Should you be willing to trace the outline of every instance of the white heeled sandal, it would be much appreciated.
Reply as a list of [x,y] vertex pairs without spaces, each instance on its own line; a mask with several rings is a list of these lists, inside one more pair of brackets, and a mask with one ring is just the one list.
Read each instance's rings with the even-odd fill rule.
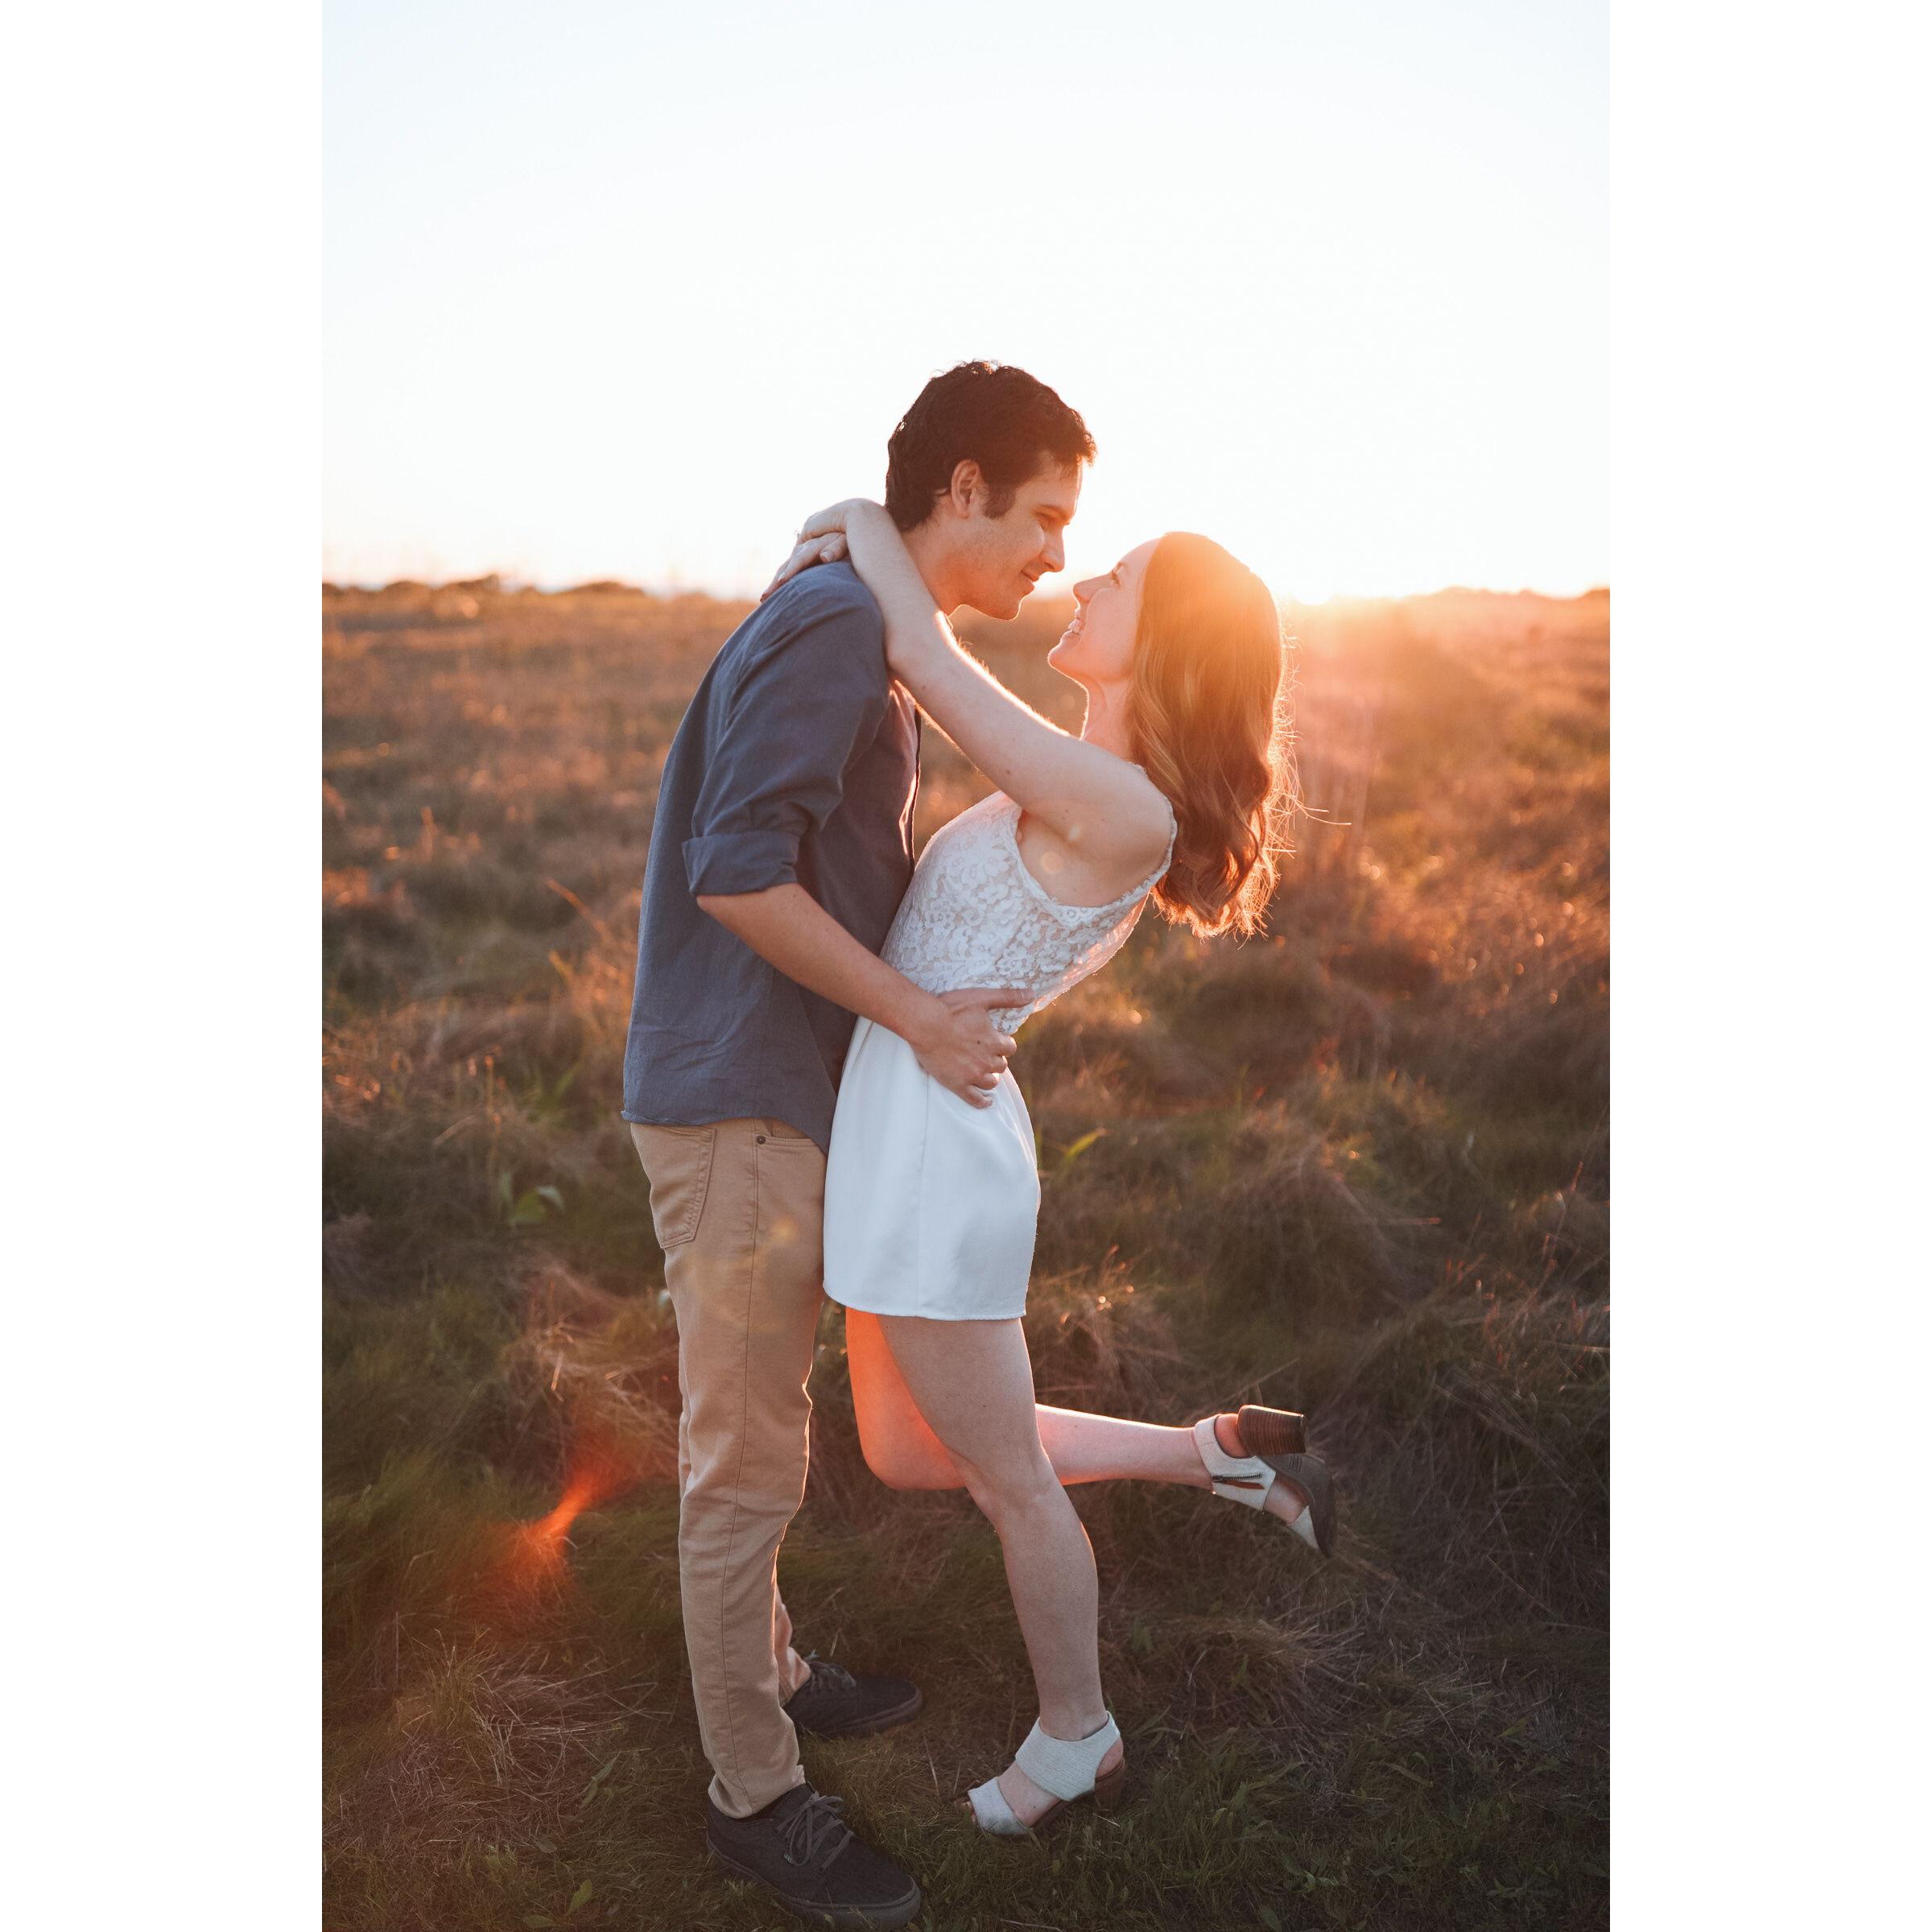
[[1305,1507],[1286,1526],[1323,1557],[1332,1554],[1333,1496],[1325,1465],[1317,1458],[1303,1453],[1244,1457],[1232,1456],[1220,1445],[1216,1429],[1216,1418],[1211,1415],[1197,1421],[1191,1432],[1216,1494],[1258,1509],[1265,1509],[1267,1495],[1278,1476],[1293,1483],[1307,1498]]
[[1013,1761],[1033,1782],[1057,1801],[1030,1825],[1014,1814],[995,1778],[970,1790],[968,1795],[972,1814],[980,1830],[996,1835],[1025,1836],[1046,1826],[1075,1799],[1091,1795],[1098,1810],[1109,1810],[1119,1801],[1125,1781],[1125,1757],[1111,1771],[1096,1776],[1098,1765],[1121,1736],[1111,1712],[1103,1725],[1088,1737],[1069,1741],[1046,1734],[1037,1720]]

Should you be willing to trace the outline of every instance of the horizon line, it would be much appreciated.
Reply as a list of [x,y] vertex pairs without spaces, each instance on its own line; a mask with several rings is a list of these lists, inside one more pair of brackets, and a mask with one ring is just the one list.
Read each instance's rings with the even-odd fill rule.
[[[498,594],[569,595],[592,590],[637,594],[665,603],[687,597],[725,604],[756,602],[757,592],[720,591],[703,585],[654,586],[612,576],[564,582],[535,580],[501,571],[436,580],[403,576],[374,583],[323,576],[320,580],[323,590],[374,595],[409,588],[431,591],[492,589]],[[1575,592],[1545,590],[1532,585],[1506,587],[1454,582],[1422,591],[1334,591],[1320,597],[1278,596],[1278,603],[1310,608],[1328,603],[1401,602],[1449,595],[1473,595],[1505,597],[1529,597],[1550,602],[1576,601],[1611,594],[1610,583],[1603,580]],[[1070,589],[1038,592],[1021,606],[1022,617],[1028,605],[1071,596]]]

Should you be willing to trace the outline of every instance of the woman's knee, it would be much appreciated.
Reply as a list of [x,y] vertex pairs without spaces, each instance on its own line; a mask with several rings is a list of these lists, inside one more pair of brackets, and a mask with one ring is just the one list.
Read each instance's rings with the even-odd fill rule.
[[960,1463],[961,1479],[972,1501],[997,1530],[1044,1509],[1054,1509],[1064,1501],[1064,1492],[1043,1454],[1038,1458],[1024,1458],[991,1468]]

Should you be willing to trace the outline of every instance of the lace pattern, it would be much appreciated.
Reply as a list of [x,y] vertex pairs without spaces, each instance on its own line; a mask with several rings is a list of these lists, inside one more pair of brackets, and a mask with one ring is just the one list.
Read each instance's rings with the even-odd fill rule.
[[994,1022],[1007,1032],[1108,962],[1133,931],[1148,895],[1170,863],[1174,833],[1171,823],[1166,854],[1148,880],[1107,905],[1068,906],[1053,898],[1026,868],[1016,838],[1021,807],[1005,794],[995,793],[955,817],[936,832],[924,849],[883,948],[884,960],[927,991],[937,993],[969,987],[1026,986],[1034,996],[1025,1006],[993,1012]]

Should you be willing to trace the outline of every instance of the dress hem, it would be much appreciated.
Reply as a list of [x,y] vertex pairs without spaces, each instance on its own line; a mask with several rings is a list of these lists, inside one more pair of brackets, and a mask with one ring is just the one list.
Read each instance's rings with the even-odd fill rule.
[[1007,1320],[1022,1319],[1026,1312],[1025,1304],[1011,1311],[987,1314],[944,1311],[919,1307],[884,1307],[846,1300],[828,1286],[823,1289],[826,1298],[844,1308],[871,1314],[953,1322],[974,1320]]

